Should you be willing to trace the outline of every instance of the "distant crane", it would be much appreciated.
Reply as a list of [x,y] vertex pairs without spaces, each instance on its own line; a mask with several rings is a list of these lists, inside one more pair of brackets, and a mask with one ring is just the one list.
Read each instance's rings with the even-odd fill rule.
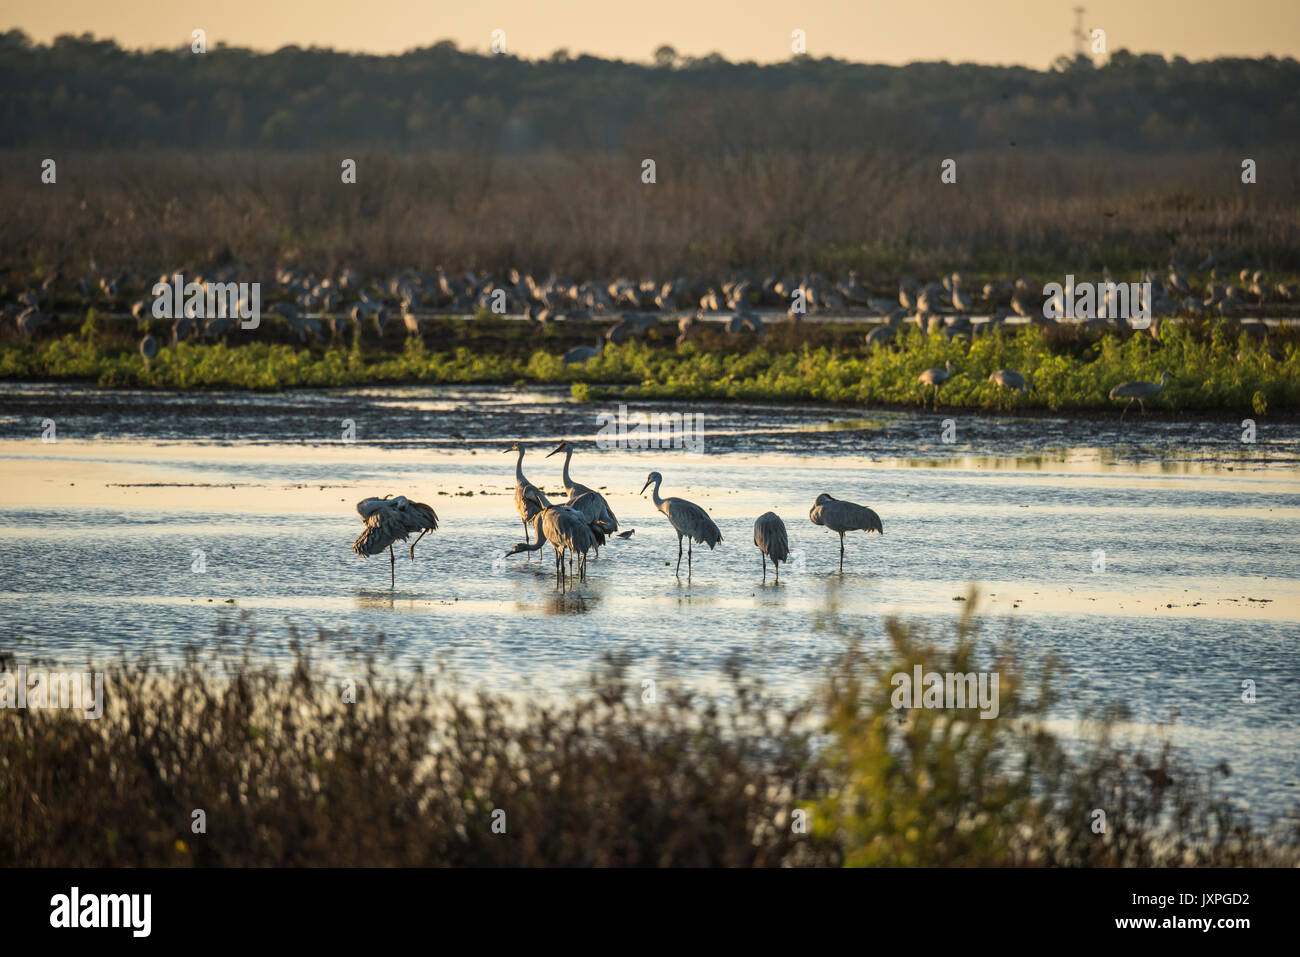
[[683,537],[687,538],[688,578],[692,563],[691,544],[695,542],[708,545],[711,551],[722,539],[722,533],[703,508],[684,499],[674,497],[660,498],[661,475],[657,472],[650,472],[641,493],[653,483],[652,499],[657,509],[666,516],[678,535],[679,551],[676,573],[679,577]]
[[158,345],[156,339],[150,334],[146,333],[139,343],[139,351],[144,361],[146,369],[148,369],[153,358],[155,358],[158,352]]
[[363,558],[378,554],[387,548],[390,553],[390,582],[395,587],[395,557],[392,546],[397,540],[406,541],[410,533],[419,531],[419,536],[409,547],[410,558],[414,560],[414,547],[427,532],[438,529],[438,519],[432,507],[425,504],[411,501],[405,497],[387,495],[382,498],[371,497],[357,503],[357,511],[365,524],[365,529],[353,544],[353,551]]
[[[522,471],[522,461],[527,447],[521,443],[515,442],[505,453],[516,452],[518,457],[516,463],[516,485],[514,495],[515,505],[525,529],[525,539],[527,543],[530,524],[539,511],[552,505],[541,490],[527,480]],[[537,494],[530,497],[530,491]]]
[[785,524],[775,512],[769,511],[757,518],[754,527],[754,543],[759,548],[763,564],[763,581],[765,582],[767,558],[772,559],[776,573],[776,581],[779,585],[779,562],[788,560],[789,546],[787,530]]
[[814,524],[826,527],[838,533],[840,537],[840,571],[843,572],[844,536],[847,531],[853,530],[874,531],[883,535],[883,527],[879,516],[870,508],[846,501],[839,500],[823,492],[818,496],[810,513],[810,519]]
[[1002,409],[1002,390],[1017,390],[1023,395],[1028,395],[1030,389],[1024,377],[1017,372],[1007,369],[1000,369],[995,371],[989,376],[987,381],[994,383],[999,389],[998,399],[999,409]]
[[568,350],[562,358],[562,363],[566,365],[571,364],[584,364],[589,360],[598,356],[604,344],[602,339],[595,347],[587,346],[575,346]]
[[[918,377],[918,383],[925,387],[934,388],[934,407],[937,411],[938,388],[953,376],[952,363],[948,359],[943,369],[935,368],[925,369]],[[923,389],[923,409],[924,407],[924,387]]]
[[1146,414],[1143,400],[1161,392],[1171,375],[1168,371],[1163,371],[1159,383],[1138,380],[1122,382],[1114,387],[1109,394],[1111,400],[1127,398],[1130,400],[1121,415],[1122,422],[1133,401],[1138,401],[1142,414]]

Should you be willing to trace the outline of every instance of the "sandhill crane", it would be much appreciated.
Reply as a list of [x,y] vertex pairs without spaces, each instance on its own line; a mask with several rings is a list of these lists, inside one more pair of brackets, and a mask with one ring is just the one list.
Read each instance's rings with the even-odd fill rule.
[[203,328],[203,337],[213,341],[226,335],[235,326],[235,319],[230,317],[216,317],[207,320]]
[[916,284],[913,280],[907,279],[900,282],[899,291],[899,302],[902,307],[909,312],[917,311],[917,289]]
[[567,440],[562,440],[546,457],[548,458],[563,451],[565,455],[562,472],[562,484],[567,495],[572,498],[593,490],[589,487],[573,481],[570,476],[570,465],[575,445]]
[[527,542],[529,525],[538,512],[551,505],[542,491],[528,481],[522,471],[522,461],[527,447],[517,441],[505,453],[517,452],[516,471],[516,485],[514,495],[515,505],[525,529],[525,539]]
[[883,535],[883,528],[880,518],[872,509],[853,503],[836,499],[825,492],[818,496],[810,513],[810,519],[814,524],[826,527],[838,533],[840,537],[840,571],[843,572],[844,536],[846,532],[852,530],[875,531]]
[[198,320],[188,316],[181,316],[176,319],[173,324],[172,337],[172,345],[175,346],[181,341],[194,335],[198,332],[199,326]]
[[855,271],[850,270],[847,279],[839,285],[840,291],[846,300],[854,304],[869,305],[870,301],[868,292],[860,282]]
[[607,535],[618,530],[618,520],[603,495],[593,489],[572,480],[569,471],[571,460],[575,446],[566,440],[561,442],[546,458],[563,451],[565,455],[562,476],[562,484],[569,498],[568,505],[576,507],[579,499],[584,499],[581,509],[588,519],[594,522],[599,522],[602,529]]
[[395,586],[395,556],[391,545],[398,540],[405,541],[412,532],[420,532],[415,542],[409,545],[409,554],[413,561],[415,544],[429,531],[438,529],[438,519],[433,509],[425,504],[411,501],[405,497],[387,495],[382,498],[371,497],[357,503],[357,511],[366,527],[353,544],[354,553],[364,558],[377,554],[388,548],[390,554],[390,583]]
[[689,578],[692,563],[691,546],[694,542],[708,545],[711,551],[722,539],[721,531],[702,507],[677,497],[661,498],[660,491],[662,476],[657,472],[650,472],[641,491],[642,495],[649,485],[654,485],[652,496],[656,508],[667,517],[677,534],[679,542],[679,554],[675,574],[680,575],[680,559],[682,555],[682,538],[686,537],[688,544],[687,554]]
[[958,312],[965,313],[972,312],[976,306],[973,297],[962,289],[961,280],[959,276],[954,276],[951,294],[952,303],[954,307]]
[[992,373],[987,380],[999,387],[999,409],[1002,405],[1002,389],[1018,390],[1024,396],[1029,393],[1029,386],[1022,375],[1012,370],[1006,369],[999,369]]
[[765,334],[765,327],[760,317],[753,313],[742,313],[734,316],[729,320],[725,328],[730,335],[753,334],[763,338]]
[[[953,373],[951,360],[947,360],[943,369],[935,368],[925,369],[918,377],[918,383],[925,387],[934,388],[934,406],[937,411],[937,402],[938,390],[941,385],[950,379]],[[924,407],[924,391],[923,387],[923,409]]]
[[677,347],[679,348],[688,341],[691,331],[695,328],[699,321],[695,315],[687,315],[680,318],[678,322],[678,326],[679,334],[675,341]]
[[21,313],[15,320],[19,333],[25,338],[30,338],[35,334],[36,330],[48,320],[48,315],[40,312],[36,307],[30,306]]
[[788,534],[785,524],[775,512],[769,511],[757,518],[754,527],[754,543],[759,548],[763,564],[763,579],[765,583],[766,569],[766,562],[769,557],[773,560],[776,576],[776,581],[779,585],[779,562],[788,560],[789,552]]
[[916,305],[918,313],[929,316],[939,314],[945,304],[945,289],[942,284],[930,283],[922,291],[916,301]]
[[564,355],[562,359],[563,364],[583,364],[599,355],[603,346],[603,341],[598,341],[596,347],[586,346],[576,346],[568,350]]
[[1164,387],[1171,374],[1167,371],[1163,371],[1159,383],[1150,382],[1141,380],[1127,381],[1119,384],[1110,391],[1109,398],[1113,400],[1128,397],[1129,401],[1121,415],[1121,422],[1133,401],[1138,401],[1142,414],[1145,414],[1144,399],[1159,393]]
[[606,331],[605,337],[608,342],[615,344],[620,344],[635,336],[641,331],[641,327],[631,319],[623,318],[617,322]]
[[589,491],[568,500],[567,506],[580,513],[596,537],[596,554],[599,555],[599,547],[605,544],[606,539],[617,530],[617,521],[604,498],[598,492]]
[[[548,541],[554,549],[556,568],[556,587],[561,587],[566,577],[563,558],[567,553],[572,567],[574,553],[579,556],[578,569],[580,577],[585,577],[585,554],[598,545],[598,538],[580,512],[567,506],[549,506],[537,512],[533,519],[537,531],[535,543],[518,543],[507,553],[506,557],[523,552],[540,551]],[[529,492],[529,500],[537,504],[536,488]]]

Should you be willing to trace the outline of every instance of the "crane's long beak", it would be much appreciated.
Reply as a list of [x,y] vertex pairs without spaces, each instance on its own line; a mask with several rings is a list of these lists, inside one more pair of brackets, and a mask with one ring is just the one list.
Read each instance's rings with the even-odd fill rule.
[[652,483],[648,480],[638,494],[643,494],[646,489]]
[[559,444],[552,452],[548,453],[546,457],[550,457],[565,448],[564,443]]

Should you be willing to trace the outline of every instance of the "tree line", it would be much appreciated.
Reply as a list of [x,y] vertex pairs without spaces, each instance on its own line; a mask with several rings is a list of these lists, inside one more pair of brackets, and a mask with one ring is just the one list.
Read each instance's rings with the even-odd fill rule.
[[668,149],[707,150],[734,156],[765,148],[835,152],[872,148],[939,150],[945,155],[975,150],[1080,147],[1139,153],[1233,152],[1244,156],[1300,144],[1300,65],[1294,58],[1227,58],[1199,62],[1117,50],[1099,67],[1086,57],[1062,58],[1049,70],[941,62],[888,66],[802,56],[776,64],[732,63],[717,55],[691,59],[663,46],[644,64],[558,52],[543,61],[460,50],[450,40],[397,55],[366,55],[292,46],[268,53],[218,45],[198,55],[188,45],[172,50],[136,51],[88,34],[61,36],[46,46],[15,30],[0,34],[0,143],[19,148],[452,150],[518,154],[549,151],[652,152]]

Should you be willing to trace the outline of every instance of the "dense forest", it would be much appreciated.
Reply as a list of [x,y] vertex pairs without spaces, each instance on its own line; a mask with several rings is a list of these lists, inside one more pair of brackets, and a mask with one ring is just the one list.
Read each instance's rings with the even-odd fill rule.
[[962,152],[992,149],[1097,148],[1139,153],[1233,152],[1248,157],[1266,148],[1288,150],[1300,145],[1300,63],[1291,58],[1231,59],[1198,62],[1117,51],[1101,67],[1084,57],[1062,58],[1052,70],[934,62],[898,67],[799,57],[778,64],[730,63],[721,57],[685,58],[662,46],[646,64],[556,53],[541,61],[463,51],[448,41],[400,55],[378,56],[289,47],[268,54],[218,45],[199,55],[186,46],[170,51],[130,51],[90,35],[58,37],[51,45],[36,44],[20,30],[0,34],[0,144],[10,148],[371,149],[388,151],[469,150],[509,154],[570,150],[629,151],[655,145],[736,155],[767,147],[844,151],[870,146]]

